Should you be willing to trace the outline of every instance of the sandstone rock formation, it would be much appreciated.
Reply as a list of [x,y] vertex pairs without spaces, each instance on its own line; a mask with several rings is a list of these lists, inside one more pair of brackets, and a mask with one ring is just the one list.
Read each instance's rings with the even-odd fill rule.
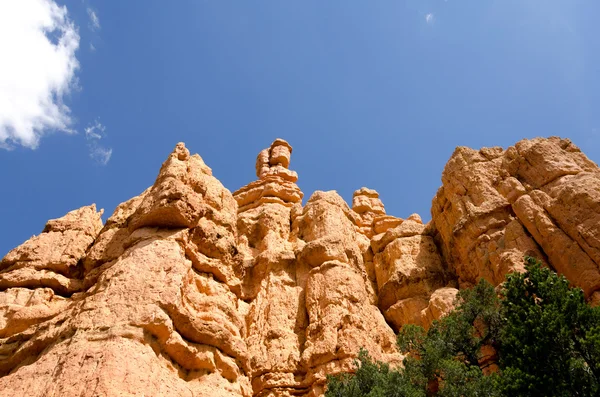
[[355,192],[351,208],[336,192],[314,192],[303,207],[297,172],[289,170],[292,147],[280,138],[257,156],[255,180],[232,194],[213,176],[210,168],[180,142],[164,163],[153,186],[118,206],[103,226],[95,206],[83,207],[48,223],[41,233],[10,252],[0,262],[0,395],[47,396],[322,396],[327,375],[351,370],[360,347],[366,348],[374,358],[399,366],[403,357],[396,350],[394,332],[409,322],[427,326],[453,309],[458,288],[470,287],[482,277],[498,285],[509,271],[521,271],[524,255],[534,255],[581,287],[591,302],[600,304],[600,169],[567,139],[537,139],[521,141],[506,150],[457,148],[442,174],[442,185],[432,202],[432,221],[425,225],[416,213],[404,219],[388,215],[377,191],[363,187]]
[[432,215],[436,230],[436,237],[445,262],[456,275],[461,286],[471,285],[482,276],[495,284],[501,282],[507,272],[522,269],[522,256],[529,255],[542,259],[558,272],[563,274],[574,284],[582,288],[588,298],[600,290],[600,172],[597,165],[589,160],[569,139],[553,138],[525,140],[506,150],[499,148],[485,148],[478,151],[462,147],[456,149],[442,175],[443,184],[433,200]]

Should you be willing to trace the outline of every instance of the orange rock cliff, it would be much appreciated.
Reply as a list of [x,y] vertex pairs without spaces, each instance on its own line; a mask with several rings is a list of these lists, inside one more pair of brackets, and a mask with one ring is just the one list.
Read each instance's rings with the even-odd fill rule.
[[482,277],[498,285],[508,272],[523,270],[523,256],[535,256],[582,288],[590,302],[600,304],[600,170],[571,141],[556,138],[524,140],[509,148],[456,149],[442,173],[442,185],[432,201],[432,221],[424,225],[417,213],[403,219],[387,215],[377,192],[363,187],[355,192],[351,208],[335,191],[313,193],[304,206],[296,172],[289,170],[292,147],[280,138],[257,156],[256,168],[257,180],[232,193],[221,185],[199,155],[191,155],[181,142],[164,163],[154,184],[140,195],[120,204],[104,225],[94,205],[74,210],[61,218],[48,221],[42,233],[9,252],[0,263],[0,396],[322,396],[327,375],[350,370],[361,346],[375,358],[397,365],[403,360],[395,345],[395,333],[404,323],[427,325],[451,310],[458,288],[470,287]]

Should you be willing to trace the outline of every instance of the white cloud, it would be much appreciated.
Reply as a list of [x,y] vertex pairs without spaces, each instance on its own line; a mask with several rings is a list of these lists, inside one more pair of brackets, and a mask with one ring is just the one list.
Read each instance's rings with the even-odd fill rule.
[[100,21],[95,11],[92,9],[88,7],[87,10],[88,15],[90,20],[89,26],[92,31],[94,31],[100,29]]
[[112,148],[98,147],[97,147],[90,151],[90,157],[97,161],[101,164],[105,165],[109,162],[112,155]]
[[100,120],[96,120],[93,124],[88,125],[84,130],[87,139],[96,139],[98,140],[102,138],[107,128],[98,121]]
[[86,128],[84,130],[86,138],[90,152],[90,157],[94,160],[103,165],[106,165],[110,160],[112,153],[112,148],[108,148],[100,144],[100,140],[104,138],[105,136],[106,127],[99,122],[97,119],[95,122],[91,124]]
[[69,19],[66,7],[59,7],[53,0],[0,0],[0,147],[10,148],[17,144],[32,148],[37,147],[41,136],[50,131],[57,130],[72,133],[70,110],[62,100],[76,85],[75,73],[79,66],[75,53],[79,45],[79,35],[76,27]]
[[427,23],[433,23],[434,19],[434,15],[432,13],[428,13],[427,15],[426,13],[425,19]]
[[96,51],[96,47],[92,44],[94,43],[90,43],[89,47],[90,51],[94,52]]

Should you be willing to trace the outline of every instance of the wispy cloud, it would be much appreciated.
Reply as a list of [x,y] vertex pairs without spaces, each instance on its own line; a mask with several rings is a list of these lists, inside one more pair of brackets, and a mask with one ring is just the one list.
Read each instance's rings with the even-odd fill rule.
[[90,157],[101,165],[105,165],[109,162],[112,155],[112,148],[104,147],[100,142],[105,136],[106,127],[101,124],[99,120],[97,120],[84,129],[87,142],[90,153]]
[[59,7],[53,0],[19,0],[17,1],[0,1],[0,48],[2,52],[2,61],[0,61],[0,148],[11,149],[15,144],[36,149],[42,136],[51,131],[61,131],[72,133],[70,110],[62,100],[77,84],[75,73],[80,65],[75,55],[80,40],[76,26],[70,21],[66,7]]
[[425,15],[425,19],[426,23],[430,24],[434,22],[434,15],[431,13],[429,13]]
[[101,28],[100,21],[96,13],[92,8],[88,7],[87,10],[88,15],[90,20],[89,22],[89,26],[92,31],[95,31],[100,29]]

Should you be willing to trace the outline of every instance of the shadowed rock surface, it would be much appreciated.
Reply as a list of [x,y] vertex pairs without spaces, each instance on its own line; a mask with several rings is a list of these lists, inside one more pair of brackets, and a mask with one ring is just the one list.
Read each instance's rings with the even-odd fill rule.
[[522,270],[524,255],[535,256],[583,289],[590,302],[600,304],[600,169],[567,139],[553,138],[524,140],[509,148],[456,149],[442,173],[442,186],[432,201],[432,221],[425,225],[416,213],[404,219],[388,215],[377,191],[363,187],[355,192],[351,207],[335,192],[314,192],[303,207],[297,172],[290,170],[292,147],[280,138],[258,154],[255,180],[232,194],[214,176],[203,160],[179,143],[163,165],[153,186],[117,207],[104,226],[94,205],[80,208],[47,223],[42,232],[8,253],[0,262],[0,395],[31,396],[322,396],[327,375],[351,370],[359,349],[364,346],[375,359],[399,365],[403,359],[396,349],[394,332],[409,322],[427,326],[453,309],[456,293],[484,278],[497,286],[508,272]]

